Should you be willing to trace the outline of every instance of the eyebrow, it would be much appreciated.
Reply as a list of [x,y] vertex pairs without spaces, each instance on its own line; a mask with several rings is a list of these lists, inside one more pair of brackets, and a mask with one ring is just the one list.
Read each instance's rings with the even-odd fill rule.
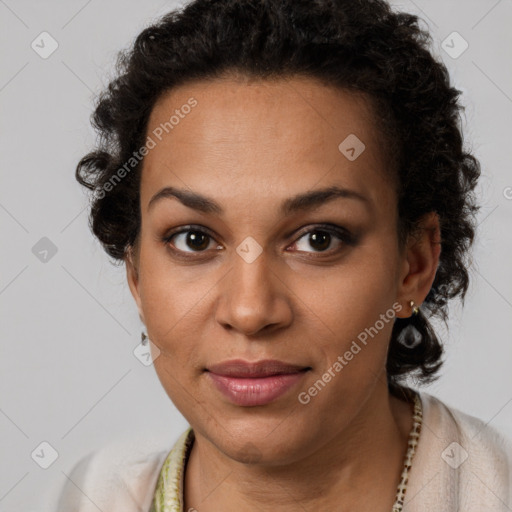
[[[280,208],[281,214],[286,216],[294,213],[311,210],[320,206],[327,202],[340,198],[358,200],[368,204],[370,199],[356,191],[349,189],[336,186],[332,186],[326,188],[318,189],[298,194],[283,201]],[[212,199],[197,193],[187,190],[174,187],[165,187],[155,194],[150,200],[147,207],[148,211],[153,206],[159,201],[165,198],[177,198],[183,205],[207,214],[216,214],[220,216],[224,214],[224,210],[217,202]]]

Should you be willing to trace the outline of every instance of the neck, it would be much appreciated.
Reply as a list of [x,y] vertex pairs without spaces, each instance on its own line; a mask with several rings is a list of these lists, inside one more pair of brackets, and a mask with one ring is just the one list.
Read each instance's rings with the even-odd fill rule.
[[324,509],[341,511],[369,509],[387,511],[391,510],[402,470],[409,433],[412,427],[412,412],[411,405],[389,394],[387,387],[383,385],[377,388],[348,427],[329,440],[318,450],[308,456],[285,465],[244,464],[227,457],[210,442],[197,432],[185,474],[185,511],[194,508],[203,512],[222,510],[226,512],[251,510],[286,512],[299,509],[315,510]]

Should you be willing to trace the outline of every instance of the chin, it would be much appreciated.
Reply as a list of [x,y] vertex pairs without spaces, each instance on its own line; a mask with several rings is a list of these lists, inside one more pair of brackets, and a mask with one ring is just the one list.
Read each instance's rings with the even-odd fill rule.
[[222,421],[224,428],[220,428],[212,437],[209,432],[208,437],[224,454],[232,459],[245,464],[258,464],[271,466],[285,465],[293,462],[303,457],[308,448],[313,451],[314,435],[307,435],[304,429],[304,422],[281,418],[280,419],[246,419],[242,421]]

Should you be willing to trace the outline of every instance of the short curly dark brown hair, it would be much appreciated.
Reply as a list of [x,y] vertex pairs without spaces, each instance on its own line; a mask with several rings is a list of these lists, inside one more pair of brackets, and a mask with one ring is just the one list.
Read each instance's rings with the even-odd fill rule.
[[388,353],[387,370],[388,385],[394,391],[409,374],[424,383],[434,381],[442,364],[443,349],[428,319],[435,315],[446,321],[448,300],[458,296],[463,300],[468,287],[468,253],[474,237],[476,205],[474,191],[480,172],[479,161],[463,148],[459,98],[460,92],[451,86],[447,68],[429,52],[430,34],[419,26],[418,16],[395,11],[383,0],[195,0],[184,7],[167,14],[139,34],[132,47],[119,53],[116,77],[98,98],[92,121],[100,136],[96,149],[81,159],[76,170],[76,179],[94,192],[91,196],[90,227],[110,256],[122,263],[128,249],[137,243],[140,227],[140,161],[112,187],[112,178],[145,142],[148,119],[155,103],[166,91],[189,81],[214,79],[232,72],[263,79],[304,76],[341,89],[363,93],[374,107],[375,118],[392,162],[390,174],[397,184],[399,224],[397,228],[401,245],[414,232],[423,214],[436,211],[440,220],[442,252],[435,280],[418,316],[395,320]]

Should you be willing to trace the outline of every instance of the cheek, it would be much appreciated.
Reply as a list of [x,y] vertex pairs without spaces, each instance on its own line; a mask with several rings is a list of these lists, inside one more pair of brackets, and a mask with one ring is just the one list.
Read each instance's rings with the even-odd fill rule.
[[[377,371],[386,360],[387,346],[395,316],[395,302],[397,285],[393,269],[396,261],[390,251],[387,255],[380,255],[376,247],[372,248],[368,247],[368,251],[360,251],[354,261],[338,268],[314,290],[310,283],[304,282],[301,295],[309,297],[310,308],[320,321],[317,322],[319,329],[316,345],[324,356],[326,365],[330,366],[339,356],[343,356],[350,348],[357,353],[351,361],[352,372],[357,368],[373,367]],[[361,350],[354,346],[354,342],[360,346]]]
[[194,280],[193,276],[170,265],[164,250],[148,250],[144,253],[141,253],[139,283],[140,298],[149,337],[161,352],[161,361],[165,360],[165,364],[175,367],[192,358],[194,347],[192,341],[199,338],[200,326],[196,319],[201,310],[201,300],[208,289],[204,284]]
[[389,279],[385,279],[376,266],[370,272],[361,262],[361,266],[353,267],[347,275],[341,273],[331,279],[321,292],[322,302],[312,305],[323,322],[316,322],[322,330],[312,334],[316,367],[302,389],[298,398],[301,404],[308,403],[310,408],[325,411],[333,420],[333,424],[342,424],[345,418],[353,414],[366,400],[378,379],[385,379],[385,369],[389,341],[395,317],[393,286]]
[[183,274],[190,275],[186,272],[181,272],[179,268],[171,263],[169,255],[162,243],[152,240],[151,235],[142,236],[140,257],[139,280],[139,288],[141,303],[148,328],[150,327],[155,338],[161,338],[175,324],[186,315],[187,311],[191,309],[196,288],[192,278],[185,281]]
[[169,271],[157,267],[154,260],[146,266],[146,271],[140,280],[141,298],[149,337],[158,349],[158,356],[154,361],[154,367],[162,386],[171,400],[179,410],[189,410],[191,401],[196,404],[202,397],[195,390],[195,377],[201,372],[198,357],[198,347],[202,329],[198,317],[201,313],[201,296],[193,291],[197,288],[175,278],[173,272],[169,277]]

